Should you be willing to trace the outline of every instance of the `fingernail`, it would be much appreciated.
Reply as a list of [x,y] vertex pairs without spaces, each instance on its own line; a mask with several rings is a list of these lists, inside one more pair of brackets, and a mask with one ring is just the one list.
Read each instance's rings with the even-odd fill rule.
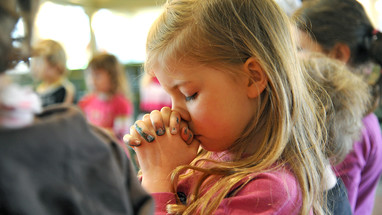
[[194,134],[190,133],[188,139],[186,143],[188,144],[186,145],[190,145],[191,143],[190,139],[191,141],[193,136],[193,135]]
[[165,134],[165,129],[163,128],[159,128],[156,130],[156,134],[159,136],[161,136]]
[[141,141],[137,139],[131,139],[130,140],[131,136],[127,134],[128,135],[124,135],[123,140],[126,145],[133,147],[139,146],[141,145]]
[[174,126],[171,130],[171,134],[173,134],[173,135],[177,133],[177,131],[175,127]]
[[188,140],[187,138],[186,144],[189,144],[187,145],[191,144],[190,140],[191,140],[193,135],[192,132],[188,132],[188,128],[185,128],[183,132],[184,132],[185,135],[188,135]]
[[127,143],[129,140],[130,135],[128,134],[127,134],[123,136],[123,141]]
[[130,140],[126,143],[130,146],[133,147],[137,147],[141,145],[141,141],[139,140],[134,140],[130,141]]
[[141,128],[136,124],[135,123],[135,127],[137,131],[147,142],[151,142],[154,141],[155,138],[151,135],[144,132],[143,132],[142,128]]

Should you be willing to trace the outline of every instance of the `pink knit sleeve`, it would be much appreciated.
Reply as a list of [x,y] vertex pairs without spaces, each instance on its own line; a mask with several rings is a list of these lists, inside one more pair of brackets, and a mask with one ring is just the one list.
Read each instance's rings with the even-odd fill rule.
[[[297,180],[293,174],[289,170],[282,169],[282,170],[266,173],[261,173],[256,176],[241,189],[237,192],[234,190],[223,200],[213,214],[218,215],[224,215],[228,214],[233,215],[255,215],[267,215],[271,214],[288,215],[301,214],[302,198],[301,189]],[[155,200],[156,205],[155,210],[155,215],[161,215],[166,214],[166,205],[176,202],[174,193],[153,193],[152,195]],[[311,210],[309,214],[313,214]]]
[[173,193],[153,193],[151,194],[154,199],[155,203],[155,214],[158,215],[167,214],[166,209],[167,204],[174,204],[176,203],[175,194]]
[[224,199],[217,210],[214,214],[229,214],[233,215],[252,214],[262,215],[269,214],[286,214],[291,215],[296,214],[300,214],[302,203],[302,195],[300,187],[295,177],[290,172],[286,172],[282,172],[264,173],[257,176],[236,194],[234,196]]

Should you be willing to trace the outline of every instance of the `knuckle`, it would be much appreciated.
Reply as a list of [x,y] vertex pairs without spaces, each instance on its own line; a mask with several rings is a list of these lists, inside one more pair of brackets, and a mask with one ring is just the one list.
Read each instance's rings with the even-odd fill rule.
[[159,114],[160,113],[159,110],[153,110],[150,114],[150,115],[155,114]]
[[150,114],[146,114],[141,118],[144,120],[149,119],[150,118]]
[[167,107],[163,107],[162,106],[161,111],[171,111],[171,109],[170,108],[166,106]]

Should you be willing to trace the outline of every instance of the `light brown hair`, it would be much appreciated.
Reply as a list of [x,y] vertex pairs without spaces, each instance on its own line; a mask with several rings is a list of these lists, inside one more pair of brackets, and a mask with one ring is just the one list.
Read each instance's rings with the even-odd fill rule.
[[125,74],[122,65],[114,55],[106,53],[99,53],[101,54],[96,54],[90,61],[88,65],[88,69],[90,73],[95,70],[103,69],[103,70],[107,72],[110,77],[111,83],[112,81],[111,87],[112,85],[111,92],[109,92],[113,95],[117,93],[120,93],[124,95],[130,99],[130,94],[129,85]]
[[339,61],[318,53],[303,53],[302,58],[303,64],[313,80],[322,86],[331,99],[325,99],[328,97],[324,94],[320,94],[324,97],[319,101],[324,103],[326,115],[326,125],[328,134],[327,145],[325,151],[330,160],[332,165],[336,165],[341,162],[352,148],[354,141],[358,140],[360,136],[362,125],[362,119],[371,100],[367,85],[360,76],[353,73],[347,68],[345,64]]
[[[158,65],[165,66],[172,61],[179,61],[185,58],[213,67],[220,68],[232,75],[243,75],[238,68],[250,57],[255,57],[266,74],[268,80],[268,84],[259,101],[259,110],[254,110],[255,116],[239,138],[230,150],[234,157],[233,162],[210,162],[211,154],[203,149],[191,165],[180,167],[173,173],[173,184],[175,188],[180,175],[187,169],[202,173],[203,177],[198,181],[196,187],[186,205],[179,203],[175,205],[169,205],[168,211],[172,213],[195,214],[210,214],[216,209],[235,184],[244,179],[249,175],[269,170],[273,165],[278,164],[275,168],[288,164],[296,176],[301,187],[303,203],[300,214],[308,214],[311,208],[315,214],[325,214],[324,208],[323,179],[324,171],[327,161],[322,151],[325,140],[322,136],[324,123],[318,112],[312,97],[309,93],[305,74],[300,65],[289,19],[273,0],[169,0],[164,7],[164,11],[150,29],[147,41],[145,70],[151,72]],[[245,145],[256,143],[257,149],[255,153],[243,159]],[[214,183],[208,193],[201,195],[207,181],[214,177],[219,177],[219,183]],[[253,139],[257,132],[262,128],[266,129],[261,139]],[[206,162],[210,163],[210,167],[205,166]]]

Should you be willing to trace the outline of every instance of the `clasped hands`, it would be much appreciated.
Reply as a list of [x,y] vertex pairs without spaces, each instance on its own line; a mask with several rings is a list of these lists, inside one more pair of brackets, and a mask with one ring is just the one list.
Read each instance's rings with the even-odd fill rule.
[[161,111],[155,110],[150,113],[143,116],[142,120],[138,120],[130,129],[130,134],[125,135],[124,142],[130,146],[135,150],[142,173],[142,186],[149,192],[173,192],[170,180],[171,173],[177,166],[189,164],[196,156],[199,146],[199,142],[193,138],[193,134],[186,122],[182,121],[179,113],[165,106]]

